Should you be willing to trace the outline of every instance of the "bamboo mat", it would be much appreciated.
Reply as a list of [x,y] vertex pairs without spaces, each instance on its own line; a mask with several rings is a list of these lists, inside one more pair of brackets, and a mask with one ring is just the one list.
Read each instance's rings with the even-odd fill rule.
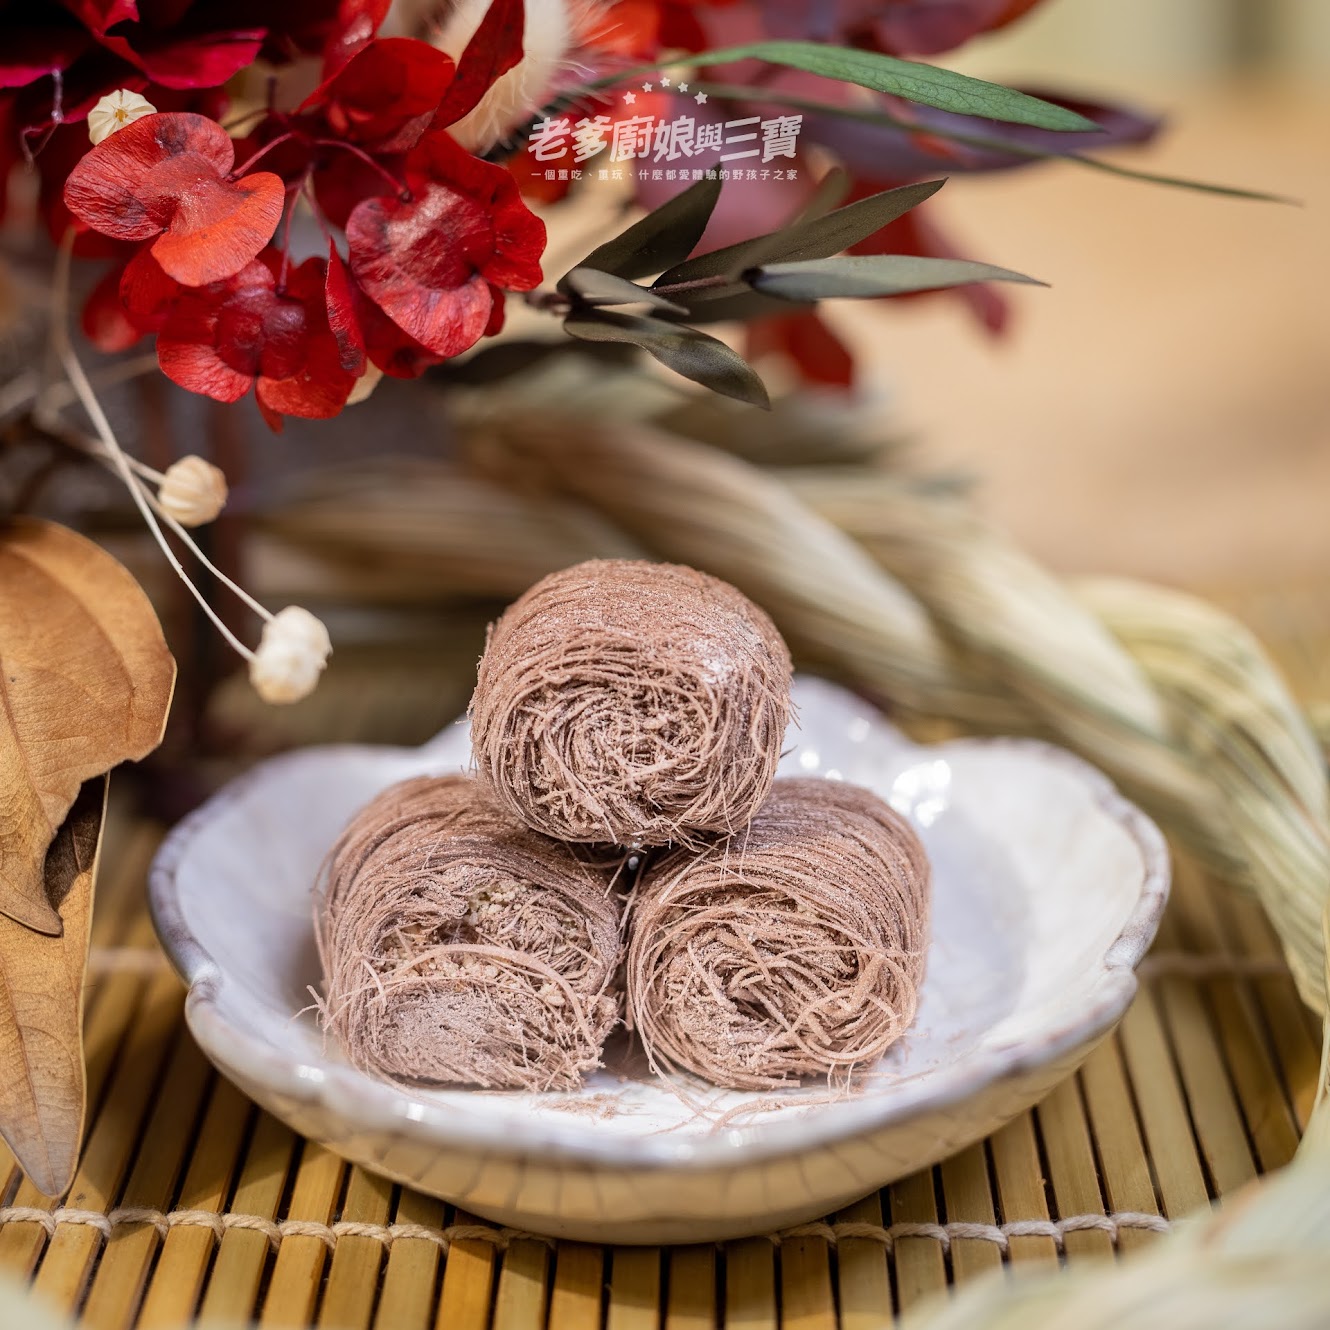
[[[161,828],[113,817],[104,851],[86,1017],[90,1115],[80,1171],[61,1208],[32,1190],[0,1146],[0,1270],[27,1278],[48,1304],[102,1328],[182,1326],[198,1315],[215,1324],[457,1330],[758,1330],[877,1330],[924,1297],[1003,1266],[1100,1259],[1155,1243],[1171,1222],[1291,1159],[1311,1107],[1320,1050],[1319,1028],[1298,1000],[1269,926],[1253,903],[1217,889],[1185,861],[1177,866],[1174,895],[1137,999],[1118,1030],[1048,1099],[982,1143],[818,1223],[721,1246],[602,1248],[511,1234],[438,1202],[375,1178],[286,1130],[213,1072],[184,1028],[182,988],[157,951],[143,905],[143,880]],[[1248,603],[1229,599],[1273,639],[1298,680],[1322,690],[1330,635],[1323,596],[1283,611],[1267,596]]]

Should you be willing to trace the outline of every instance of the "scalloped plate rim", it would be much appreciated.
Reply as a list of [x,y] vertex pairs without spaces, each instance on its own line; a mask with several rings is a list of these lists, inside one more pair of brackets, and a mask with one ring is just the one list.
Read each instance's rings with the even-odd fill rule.
[[[217,1002],[226,977],[186,922],[176,891],[176,874],[197,837],[225,808],[288,767],[343,756],[428,753],[435,739],[417,749],[363,744],[318,745],[268,758],[226,785],[166,835],[149,874],[149,909],[164,950],[187,987],[186,1020],[201,1048],[226,1074],[261,1085],[269,1094],[313,1108],[354,1125],[358,1135],[405,1134],[446,1149],[468,1147],[515,1161],[539,1152],[544,1162],[638,1169],[703,1170],[756,1163],[855,1138],[947,1108],[1082,1047],[1088,1051],[1123,1015],[1138,987],[1135,970],[1153,939],[1169,894],[1170,862],[1162,832],[1102,772],[1068,751],[1033,738],[964,738],[919,746],[900,736],[908,746],[939,755],[972,749],[1019,751],[1059,766],[1083,782],[1097,809],[1127,831],[1141,855],[1142,877],[1136,904],[1115,939],[1104,951],[1093,988],[1099,1002],[1035,1036],[967,1055],[947,1068],[891,1087],[890,1094],[866,1093],[838,1104],[836,1113],[819,1114],[815,1106],[791,1120],[724,1129],[703,1137],[598,1134],[578,1123],[529,1122],[516,1140],[511,1122],[455,1117],[448,1107],[422,1100],[403,1088],[376,1080],[343,1063],[294,1063],[259,1037],[233,1027]],[[802,688],[839,692],[872,709],[877,725],[896,730],[875,706],[834,684],[802,676]]]

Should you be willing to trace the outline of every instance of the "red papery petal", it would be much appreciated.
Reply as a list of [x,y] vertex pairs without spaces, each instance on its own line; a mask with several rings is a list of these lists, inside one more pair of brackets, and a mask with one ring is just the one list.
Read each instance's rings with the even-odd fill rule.
[[120,293],[122,266],[117,264],[108,270],[89,294],[81,313],[81,328],[90,341],[102,351],[110,353],[123,351],[131,347],[146,334],[131,317],[122,303]]
[[140,18],[136,0],[60,0],[61,4],[97,37],[103,35],[109,27],[124,21],[136,21]]
[[390,377],[401,378],[417,378],[431,365],[440,364],[441,358],[399,328],[373,301],[356,289],[356,311],[365,336],[367,357],[374,366]]
[[148,187],[153,172],[171,159],[187,156],[182,189],[209,165],[217,178],[227,174],[234,163],[233,144],[224,129],[214,121],[193,113],[158,113],[130,123],[87,152],[72,170],[64,186],[64,202],[74,216],[103,234],[130,240],[146,239],[164,228],[161,211],[164,190]]
[[506,296],[502,290],[491,285],[490,292],[493,303],[489,320],[484,330],[484,336],[488,337],[496,335],[502,331],[505,319]]
[[371,41],[386,17],[391,0],[341,0],[333,27],[326,41],[324,52],[324,72],[325,78],[336,72],[355,54]]
[[805,381],[847,389],[853,384],[854,368],[851,353],[814,310],[778,317],[761,319],[748,326],[745,354],[751,360],[773,352],[781,352],[791,357]]
[[301,111],[320,110],[337,137],[360,143],[374,144],[379,151],[400,152],[412,147],[426,131],[452,78],[454,66],[450,57],[425,42],[406,38],[381,38],[371,42],[304,101]]
[[897,55],[931,55],[954,49],[979,34],[996,30],[1012,22],[1034,6],[1040,0],[953,0],[939,5],[935,0],[896,0],[892,5],[875,7],[856,36],[873,39],[872,44],[889,53]]
[[510,173],[505,168],[483,160],[462,149],[446,131],[429,135],[406,159],[407,180],[414,185],[424,181],[449,186],[471,198],[491,216],[494,254],[481,270],[494,284],[510,290],[529,290],[538,285],[542,277],[540,262],[546,239],[545,225],[525,205]]
[[[325,163],[313,175],[315,196],[320,210],[328,222],[344,230],[351,213],[359,203],[368,198],[402,192],[392,188],[389,178],[356,155],[345,151],[330,151]],[[385,170],[392,175],[399,175],[402,169],[402,157],[378,158]]]
[[365,334],[356,310],[356,298],[350,275],[334,245],[330,243],[325,292],[329,326],[338,348],[338,362],[341,368],[357,376],[364,371],[366,357]]
[[282,433],[284,429],[284,417],[278,412],[268,407],[256,394],[256,402],[260,413],[265,422],[274,433]]
[[525,19],[525,0],[491,0],[489,8],[458,60],[456,74],[445,98],[439,106],[435,124],[441,128],[457,122],[474,109],[497,80],[522,59]]
[[167,377],[191,391],[228,403],[240,400],[254,383],[254,377],[236,370],[222,361],[214,346],[194,342],[173,340],[164,333],[158,336],[157,350],[160,367]]
[[256,387],[256,397],[260,405],[276,413],[312,419],[326,419],[337,415],[345,405],[357,377],[341,368],[337,360],[337,347],[332,338],[326,335],[313,341],[307,361],[297,373],[284,378],[260,377]]
[[17,31],[6,31],[4,50],[0,54],[0,88],[22,88],[55,71],[68,69],[80,55],[92,45],[87,33],[74,28],[28,26]]
[[158,331],[182,292],[181,284],[165,273],[148,247],[133,256],[120,271],[118,297],[128,316],[142,332]]
[[275,428],[272,413],[319,417],[334,415],[344,405],[357,377],[340,366],[338,345],[328,325],[325,304],[326,277],[323,259],[311,259],[288,272],[285,291],[277,286],[283,256],[271,250],[226,281],[182,289],[158,337],[159,360],[165,373],[184,387],[224,401],[235,401],[257,382],[256,396],[265,416]]
[[168,274],[186,285],[197,286],[231,277],[241,269],[267,245],[282,217],[286,190],[280,178],[264,171],[233,182],[204,179],[180,195],[168,229],[152,246],[154,255]]
[[469,199],[441,187],[432,187],[406,217],[394,220],[385,201],[369,199],[354,211],[347,228],[354,273],[366,292],[401,329],[440,357],[452,357],[471,347],[485,332],[493,303],[486,280],[468,262],[464,247],[471,236],[488,228],[484,215]]
[[590,26],[584,38],[585,45],[601,55],[616,56],[630,64],[644,63],[655,58],[661,49],[660,31],[663,20],[660,4],[655,0],[618,0],[615,4],[601,12],[599,17],[589,16]]
[[407,158],[407,176],[416,192],[411,198],[367,199],[354,210],[346,226],[352,270],[363,289],[397,325],[435,354],[448,357],[467,349],[485,332],[493,303],[488,283],[511,289],[530,289],[541,281],[539,258],[545,241],[544,225],[524,207],[511,176],[502,168],[469,155],[444,132],[429,135]]
[[255,61],[264,42],[267,30],[261,28],[242,31],[226,31],[187,36],[168,36],[157,42],[138,41],[136,63],[156,84],[173,89],[186,89],[218,87]]

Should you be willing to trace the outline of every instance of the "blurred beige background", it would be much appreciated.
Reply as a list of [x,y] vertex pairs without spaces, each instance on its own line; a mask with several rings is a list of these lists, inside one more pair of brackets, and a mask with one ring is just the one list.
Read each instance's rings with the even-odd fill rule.
[[1050,0],[1028,18],[947,61],[984,77],[1128,96],[1169,116],[1169,128],[1155,146],[1121,155],[1130,165],[1291,194],[1304,202],[1297,208],[1219,198],[1144,185],[1062,163],[998,177],[954,179],[933,206],[970,256],[1023,270],[1052,283],[1052,290],[1015,290],[1015,319],[1005,341],[983,337],[958,301],[940,298],[903,307],[839,305],[831,316],[863,346],[870,372],[891,392],[899,423],[926,442],[928,460],[980,474],[986,507],[1034,552],[1066,571],[1128,572],[1206,588],[1330,587],[1330,4],[1325,0]]

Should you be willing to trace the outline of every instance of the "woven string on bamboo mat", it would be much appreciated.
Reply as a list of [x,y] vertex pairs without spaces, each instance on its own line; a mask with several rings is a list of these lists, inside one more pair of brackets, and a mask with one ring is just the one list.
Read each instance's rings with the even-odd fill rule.
[[1268,927],[1253,904],[1212,888],[1183,864],[1159,944],[1142,970],[1142,992],[1118,1031],[1095,1051],[1079,1074],[986,1141],[819,1221],[750,1240],[694,1247],[632,1249],[558,1243],[495,1226],[353,1167],[262,1113],[207,1064],[183,1025],[182,988],[161,957],[139,904],[146,865],[161,833],[144,825],[112,825],[94,939],[86,1025],[90,1114],[80,1171],[70,1194],[56,1205],[24,1183],[7,1154],[0,1157],[0,1269],[28,1278],[47,1301],[97,1327],[179,1327],[192,1319],[413,1330],[441,1324],[452,1330],[695,1330],[733,1320],[754,1326],[868,1330],[928,1295],[1010,1263],[1079,1262],[1155,1243],[1173,1221],[1289,1159],[1311,1106],[1320,1036],[1299,1002]]

